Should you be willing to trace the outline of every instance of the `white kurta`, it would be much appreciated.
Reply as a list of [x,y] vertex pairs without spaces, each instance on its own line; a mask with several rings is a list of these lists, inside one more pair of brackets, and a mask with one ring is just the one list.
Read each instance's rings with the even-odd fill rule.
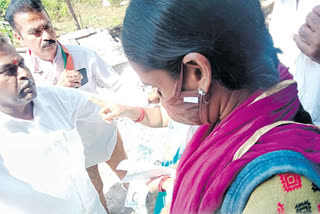
[[[97,89],[104,89],[102,94],[108,97],[108,101],[127,105],[140,106],[145,106],[149,105],[146,93],[142,92],[139,88],[135,88],[134,84],[129,84],[122,81],[119,74],[107,63],[94,51],[79,45],[64,45],[71,54],[74,64],[74,69],[79,70],[85,68],[87,72],[88,82],[78,89],[93,93],[97,93]],[[60,75],[64,70],[64,61],[60,46],[58,45],[56,56],[53,62],[45,61],[32,54],[25,57],[27,67],[30,69],[34,76],[38,85],[55,85],[57,82]]]
[[[88,77],[88,82],[79,88],[85,91],[96,93],[98,87],[106,88],[116,92],[120,86],[120,77],[109,64],[105,63],[101,57],[96,54],[96,52],[81,46],[71,45],[64,45],[70,53],[72,57],[74,65],[74,69],[77,70],[84,68],[86,69]],[[53,62],[45,61],[39,58],[32,53],[26,57],[26,64],[30,69],[33,73],[36,78],[38,84],[45,85],[53,85],[57,82],[60,75],[64,70],[64,66],[65,62],[61,50],[59,43],[58,45],[57,52],[55,58]],[[35,67],[37,68],[35,72]]]
[[[108,125],[97,114],[99,108],[89,102],[86,97],[78,90],[55,87],[37,87],[38,96],[34,101],[34,121],[28,121],[15,118],[0,112],[0,130],[1,134],[0,149],[0,213],[7,214],[98,214],[105,213],[95,189],[91,182],[85,169],[85,157],[92,165],[109,159],[115,145],[117,133],[116,124]],[[88,132],[86,136],[81,136],[78,131],[79,127],[86,128]]]
[[320,0],[299,0],[299,4],[297,8],[296,0],[277,0],[275,3],[270,26],[270,30],[276,47],[280,48],[283,52],[283,54],[279,54],[279,60],[291,69],[289,69],[294,75],[294,77],[298,84],[299,97],[304,107],[311,115],[314,124],[320,125],[320,65],[316,62],[313,61],[299,50],[292,38],[292,35],[298,34],[299,29],[306,21],[307,15],[311,12],[313,7],[320,5]]

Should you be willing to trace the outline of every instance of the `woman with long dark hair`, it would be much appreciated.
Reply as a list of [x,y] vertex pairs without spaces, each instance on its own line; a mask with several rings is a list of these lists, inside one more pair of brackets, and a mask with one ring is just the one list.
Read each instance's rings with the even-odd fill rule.
[[272,39],[266,27],[259,0],[238,1],[234,0],[131,0],[124,22],[122,36],[124,50],[132,66],[145,84],[157,87],[162,104],[172,119],[186,124],[201,125],[186,148],[178,166],[170,213],[213,213],[219,211],[223,213],[276,213],[297,211],[305,206],[313,210],[318,209],[320,194],[316,191],[312,192],[311,183],[315,190],[320,184],[320,137],[318,128],[311,125],[310,115],[303,110],[297,95],[297,86],[287,68],[279,63],[277,55],[280,51],[274,47]]

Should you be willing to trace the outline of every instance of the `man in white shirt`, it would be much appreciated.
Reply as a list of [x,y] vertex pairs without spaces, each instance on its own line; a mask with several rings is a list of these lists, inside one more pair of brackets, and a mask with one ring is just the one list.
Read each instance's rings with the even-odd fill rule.
[[[103,214],[107,213],[102,205],[85,169],[85,158],[92,164],[109,159],[116,144],[118,134],[115,122],[109,125],[103,121],[98,114],[100,108],[88,100],[89,94],[73,89],[58,87],[35,87],[34,80],[29,70],[24,64],[23,58],[17,53],[15,49],[4,40],[0,34],[0,130],[1,135],[0,148],[0,213],[7,214]],[[85,128],[89,131],[84,136],[78,128]]]
[[314,124],[320,126],[320,44],[320,0],[277,0],[275,3],[272,14],[270,26],[270,30],[276,47],[279,47],[284,53],[279,55],[280,61],[290,68],[290,70],[294,75],[294,77],[298,84],[299,97],[304,107],[310,114]]
[[[57,41],[55,32],[47,13],[42,5],[40,0],[12,0],[9,5],[6,12],[6,16],[15,33],[16,38],[24,42],[25,46],[29,48],[27,59],[27,65],[31,70],[36,80],[36,84],[47,85],[57,85],[75,88],[90,92],[96,93],[97,87],[106,88],[116,92],[120,88],[119,75],[93,51],[80,46],[68,45],[64,46]],[[103,191],[103,184],[100,177],[97,164],[102,162],[93,163],[86,161],[86,166],[90,177],[100,196],[102,202],[106,207],[106,203]],[[125,172],[116,170],[118,163],[127,157],[120,138],[114,151],[118,156],[113,156],[108,163],[116,174],[121,179],[125,176]],[[89,132],[85,127],[78,130],[84,135]]]
[[10,2],[6,12],[6,17],[15,32],[15,36],[18,40],[22,41],[29,50],[26,59],[27,64],[34,75],[37,82],[53,85],[58,85],[77,88],[87,91],[95,93],[97,87],[107,88],[116,91],[118,88],[120,79],[118,74],[114,71],[112,67],[105,62],[93,51],[81,46],[71,45],[62,45],[57,40],[55,32],[47,13],[40,0],[15,0]]

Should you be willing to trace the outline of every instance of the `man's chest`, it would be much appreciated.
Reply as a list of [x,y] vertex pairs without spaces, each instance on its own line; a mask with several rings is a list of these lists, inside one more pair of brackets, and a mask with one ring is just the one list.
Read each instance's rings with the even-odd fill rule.
[[46,125],[24,122],[11,122],[2,127],[2,139],[0,143],[0,155],[3,160],[4,167],[7,168],[12,176],[22,181],[31,185],[38,191],[59,197],[63,197],[69,190],[72,186],[73,179],[84,171],[84,158],[81,140],[75,128],[62,123],[53,125],[50,129]]
[[[58,65],[53,64],[53,65],[44,66],[40,66],[38,67],[38,71],[34,71],[33,74],[37,82],[44,84],[42,83],[53,85],[57,85],[61,76],[63,72],[67,72],[61,64],[56,64]],[[84,62],[79,62],[74,65],[74,70],[78,72],[82,75],[81,86],[79,89],[84,90],[84,91],[95,92],[96,85],[96,81],[93,74],[92,70],[92,66],[89,65]]]

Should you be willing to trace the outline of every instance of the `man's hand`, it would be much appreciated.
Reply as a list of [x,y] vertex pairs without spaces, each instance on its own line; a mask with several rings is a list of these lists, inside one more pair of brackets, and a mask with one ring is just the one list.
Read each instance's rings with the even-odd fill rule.
[[306,18],[306,23],[304,24],[300,27],[298,35],[294,35],[293,39],[296,43],[298,47],[302,52],[308,56],[314,61],[320,63],[320,5],[314,7],[311,13],[308,14]]
[[57,85],[68,87],[77,88],[81,87],[81,81],[83,77],[80,72],[79,72],[75,70],[65,70],[65,71],[61,73],[59,79],[57,83]]

